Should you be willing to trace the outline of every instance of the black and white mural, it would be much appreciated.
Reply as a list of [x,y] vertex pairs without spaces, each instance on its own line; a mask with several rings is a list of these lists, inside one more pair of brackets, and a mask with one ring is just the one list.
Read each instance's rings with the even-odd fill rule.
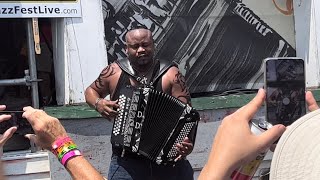
[[124,48],[125,34],[130,27],[135,24],[142,24],[146,26],[152,31],[156,46],[155,57],[170,61],[176,61],[187,79],[192,95],[198,95],[209,93],[220,93],[232,90],[256,89],[263,86],[262,63],[264,58],[269,57],[295,56],[294,22],[293,17],[292,0],[266,0],[262,1],[250,0],[102,0],[104,17],[105,35],[109,63],[126,56]]

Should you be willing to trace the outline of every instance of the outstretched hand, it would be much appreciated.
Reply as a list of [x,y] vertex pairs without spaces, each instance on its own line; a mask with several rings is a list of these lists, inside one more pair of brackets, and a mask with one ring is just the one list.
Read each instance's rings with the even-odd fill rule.
[[46,114],[43,110],[35,109],[31,107],[24,107],[23,110],[25,111],[22,116],[28,120],[32,127],[35,133],[36,134],[28,134],[25,136],[37,145],[45,149],[51,150],[51,147],[54,141],[60,137],[64,137],[68,136],[64,128],[57,118],[52,117]]

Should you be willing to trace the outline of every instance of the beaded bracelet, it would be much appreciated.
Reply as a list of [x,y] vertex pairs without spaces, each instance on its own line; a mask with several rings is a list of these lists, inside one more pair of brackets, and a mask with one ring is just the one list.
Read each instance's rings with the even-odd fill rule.
[[104,98],[97,98],[94,105],[95,110],[98,111],[97,107],[98,103]]
[[68,160],[69,160],[74,157],[78,156],[82,156],[81,152],[77,149],[73,150],[72,150],[66,153],[61,160],[62,161],[60,161],[63,166],[65,166]]

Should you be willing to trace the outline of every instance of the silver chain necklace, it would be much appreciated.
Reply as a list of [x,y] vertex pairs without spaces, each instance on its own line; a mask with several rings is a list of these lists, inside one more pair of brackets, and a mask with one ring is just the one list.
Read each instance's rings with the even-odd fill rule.
[[[151,67],[150,65],[150,67],[146,72],[145,74],[142,74],[142,78],[139,74],[138,77],[135,79],[142,84],[147,84],[148,80],[148,78],[146,77],[149,73],[151,70],[152,68],[153,70],[154,62],[153,60]],[[140,72],[138,70],[134,68],[134,66],[131,67],[137,72]]]

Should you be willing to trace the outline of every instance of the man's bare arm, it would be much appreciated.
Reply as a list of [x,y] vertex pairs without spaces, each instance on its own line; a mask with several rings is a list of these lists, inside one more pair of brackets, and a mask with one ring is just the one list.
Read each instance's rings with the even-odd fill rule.
[[[170,89],[171,95],[177,98],[183,102],[188,104],[191,105],[191,99],[190,94],[188,88],[186,84],[186,81],[184,77],[177,67],[171,67],[165,75],[163,80],[165,81],[169,81],[170,83],[169,87]],[[188,155],[192,152],[193,148],[193,143],[189,138],[185,138],[182,143],[177,144],[178,151],[180,155],[177,159],[181,159],[180,158]],[[195,136],[192,134],[190,134],[190,136]]]
[[78,156],[69,160],[66,165],[66,168],[72,177],[72,179],[77,180],[79,179],[84,180],[102,180],[104,179],[100,173],[82,156]]
[[85,93],[85,97],[86,101],[91,107],[95,108],[95,105],[98,98],[103,98],[109,94],[110,93],[109,84],[110,80],[116,73],[116,69],[114,65],[112,64],[102,70],[97,79],[86,89]]
[[169,70],[171,71],[168,73],[172,73],[172,87],[171,92],[172,96],[173,96],[190,105],[191,105],[191,100],[190,93],[188,87],[186,83],[186,79],[185,78],[179,70],[179,69],[175,67]]

